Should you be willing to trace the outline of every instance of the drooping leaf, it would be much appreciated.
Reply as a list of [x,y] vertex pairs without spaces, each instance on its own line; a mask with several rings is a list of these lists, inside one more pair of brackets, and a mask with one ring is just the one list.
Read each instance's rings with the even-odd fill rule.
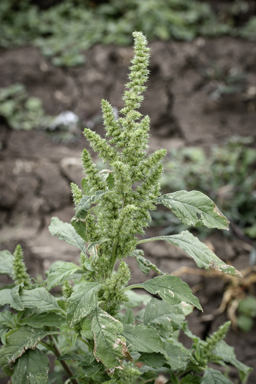
[[232,382],[225,377],[221,372],[211,368],[207,368],[204,373],[201,383],[202,384],[232,384]]
[[0,274],[6,274],[12,277],[13,272],[13,264],[14,256],[7,250],[5,250],[0,252]]
[[222,340],[216,346],[213,352],[214,356],[223,361],[232,365],[237,368],[239,372],[239,376],[242,382],[247,382],[247,379],[249,375],[252,370],[252,368],[242,363],[236,359],[236,356],[234,351],[234,347],[229,346],[226,342]]
[[121,334],[123,330],[123,326],[121,322],[116,319],[108,314],[108,313],[97,307],[95,310],[92,320],[92,327],[91,329],[94,336],[94,350],[93,352],[95,357],[98,362],[100,361],[109,369],[117,368],[118,369],[123,369],[122,360],[125,358],[131,359],[126,345],[126,340]]
[[47,384],[48,380],[49,360],[45,354],[36,348],[35,350],[29,350],[18,359],[13,368],[14,372],[12,376],[12,384]]
[[147,305],[145,309],[143,321],[145,325],[149,325],[157,329],[161,337],[167,337],[175,330],[179,329],[184,321],[185,317],[180,306],[178,305],[173,305],[164,301],[153,298]]
[[80,285],[76,286],[75,290],[70,297],[67,302],[67,321],[70,326],[74,325],[81,321],[83,317],[87,316],[94,310],[97,305],[97,296],[98,292],[101,287],[100,283],[92,282],[90,283],[84,283]]
[[124,324],[124,329],[122,333],[126,339],[129,346],[132,350],[140,352],[152,353],[154,352],[163,354],[167,359],[168,357],[163,347],[163,343],[159,335],[155,329],[147,326],[143,324]]
[[178,343],[177,345],[170,342],[166,342],[165,345],[165,349],[169,358],[169,359],[167,363],[172,369],[173,370],[185,370],[189,362],[190,356],[189,352],[182,346],[181,347]]
[[217,257],[205,244],[200,241],[188,231],[184,231],[179,234],[167,236],[160,236],[149,239],[146,241],[164,240],[184,250],[190,257],[194,259],[198,267],[207,269],[212,268],[227,274],[233,275],[238,277],[242,277],[239,271],[238,271],[232,266],[228,265]]
[[45,288],[41,287],[40,288],[36,288],[32,290],[23,290],[20,296],[22,302],[25,308],[35,308],[40,312],[44,312],[52,310],[60,310],[57,301],[54,296],[51,295]]
[[49,229],[50,233],[54,236],[56,236],[61,240],[63,240],[71,245],[72,245],[78,248],[84,253],[86,253],[85,247],[85,243],[81,236],[79,236],[76,232],[74,228],[71,224],[63,222],[56,217],[51,218],[51,225],[50,223]]
[[45,326],[50,326],[48,327],[54,326],[58,327],[66,321],[65,317],[62,315],[57,313],[51,312],[47,313],[34,313],[27,317],[20,320],[19,324],[24,325],[28,325],[34,328],[42,328]]
[[229,221],[221,212],[216,205],[211,199],[201,192],[197,191],[192,191],[188,192],[183,190],[172,193],[169,193],[159,197],[157,200],[157,204],[162,204],[172,210],[172,211],[184,224],[196,227],[200,227],[205,226],[209,228],[213,228],[224,229],[228,230]]
[[178,304],[183,301],[196,307],[201,310],[202,310],[201,306],[197,298],[193,294],[187,283],[183,282],[179,277],[170,275],[162,275],[164,276],[159,276],[147,281],[142,284],[145,290],[153,294],[157,294],[165,301],[172,304]]
[[147,272],[148,274],[151,269],[155,271],[159,274],[162,275],[164,274],[157,266],[141,255],[140,254],[136,254],[135,257],[137,261],[139,267],[142,272],[146,274]]
[[1,347],[0,352],[0,365],[1,367],[10,365],[14,363],[16,359],[20,357],[25,353],[27,349],[34,349],[41,339],[43,339],[48,333],[40,329],[36,329],[26,326],[20,328],[16,331],[11,331],[7,334],[6,339],[6,344]]
[[85,220],[79,219],[78,219],[75,217],[74,216],[71,220],[71,224],[74,228],[77,234],[86,242],[88,241],[86,229],[86,225]]
[[2,306],[8,304],[13,308],[19,311],[23,310],[24,308],[23,304],[20,298],[19,292],[21,288],[20,285],[19,285],[9,289],[2,289],[0,292],[0,306]]
[[47,286],[48,290],[49,290],[56,286],[61,284],[64,280],[66,278],[74,274],[77,270],[81,269],[79,266],[73,263],[66,262],[62,262],[64,263],[58,267],[53,266],[50,269],[47,280]]

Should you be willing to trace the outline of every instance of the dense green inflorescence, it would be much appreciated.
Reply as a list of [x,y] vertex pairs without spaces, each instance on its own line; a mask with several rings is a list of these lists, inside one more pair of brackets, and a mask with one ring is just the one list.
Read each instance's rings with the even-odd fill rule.
[[17,245],[17,246],[14,252],[13,271],[14,279],[17,284],[23,284],[24,288],[28,288],[31,284],[30,278],[27,272],[26,271],[26,267],[24,261],[23,251],[20,245]]
[[137,241],[136,234],[144,234],[144,228],[149,225],[151,218],[148,211],[156,208],[153,202],[160,194],[160,185],[159,181],[163,170],[160,162],[167,152],[163,149],[155,152],[149,156],[147,154],[150,120],[148,116],[143,118],[138,110],[143,100],[142,94],[146,89],[145,83],[148,77],[149,50],[146,39],[140,32],[134,32],[135,44],[134,48],[135,54],[130,68],[129,81],[123,96],[125,106],[120,112],[123,116],[115,120],[113,108],[106,100],[102,100],[102,107],[106,136],[109,140],[103,139],[96,133],[88,129],[83,130],[85,137],[89,140],[92,147],[106,163],[110,165],[113,171],[114,185],[110,191],[106,181],[101,178],[87,151],[83,150],[82,161],[91,193],[97,190],[106,191],[99,204],[99,213],[97,220],[87,219],[87,229],[89,233],[93,224],[93,233],[100,233],[102,237],[111,240],[98,247],[99,258],[106,257],[111,260],[110,266],[113,270],[117,257],[121,260],[134,251]]

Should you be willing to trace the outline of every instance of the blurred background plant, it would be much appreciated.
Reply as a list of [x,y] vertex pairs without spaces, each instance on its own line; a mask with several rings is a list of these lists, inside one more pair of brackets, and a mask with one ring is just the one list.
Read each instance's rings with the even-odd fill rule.
[[[256,212],[256,150],[249,145],[253,143],[252,137],[245,137],[233,136],[222,146],[213,146],[208,156],[200,147],[187,147],[170,151],[164,165],[165,171],[162,178],[163,193],[173,192],[177,190],[185,190],[190,191],[196,189],[206,194],[213,199],[221,210],[229,219],[242,233],[253,241],[256,239],[256,226],[255,222]],[[179,232],[181,230],[180,225],[171,213],[163,210],[157,213],[153,211],[152,214],[155,226],[162,226],[162,234],[167,234]]]
[[213,37],[228,34],[239,36],[246,39],[256,40],[255,23],[256,17],[250,19],[256,9],[250,10],[250,5],[248,1],[237,0],[230,3],[224,2],[209,3],[192,0],[149,0],[145,1],[129,0],[106,0],[100,1],[86,0],[42,1],[25,0],[21,1],[15,0],[0,0],[0,46],[6,48],[30,44],[38,46],[44,55],[50,58],[53,64],[63,66],[75,66],[84,63],[85,59],[84,52],[96,43],[123,45],[131,44],[131,33],[135,30],[141,30],[151,40],[157,39],[164,40],[191,40],[198,36],[209,36]]
[[21,84],[17,83],[9,87],[4,88],[0,89],[0,117],[5,120],[5,121],[11,129],[18,130],[29,130],[33,128],[37,128],[46,126],[50,123],[51,118],[45,114],[42,104],[41,100],[36,97],[30,97],[26,91],[25,87]]

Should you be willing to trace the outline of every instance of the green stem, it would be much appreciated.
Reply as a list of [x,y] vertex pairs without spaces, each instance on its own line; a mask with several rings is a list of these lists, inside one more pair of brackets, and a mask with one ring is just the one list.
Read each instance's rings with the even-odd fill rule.
[[[72,371],[66,362],[66,361],[63,360],[59,360],[68,377],[70,378],[72,384],[79,384],[77,380],[75,378],[71,378],[73,377],[73,373]],[[52,346],[52,350],[56,357],[58,358],[62,355],[61,354],[52,336],[50,335],[48,335],[49,339],[51,340]]]
[[117,255],[116,254],[118,242],[116,241],[114,244],[111,257],[111,274],[114,270],[117,258]]
[[45,342],[41,340],[40,343],[42,345],[47,349],[52,352],[53,352],[53,350],[51,346]]
[[135,285],[131,285],[125,288],[124,288],[122,292],[125,292],[129,290],[138,288],[143,289],[144,289],[143,285],[139,284],[133,284]]
[[162,240],[156,237],[155,238],[151,238],[138,241],[137,244],[140,244],[153,241]]

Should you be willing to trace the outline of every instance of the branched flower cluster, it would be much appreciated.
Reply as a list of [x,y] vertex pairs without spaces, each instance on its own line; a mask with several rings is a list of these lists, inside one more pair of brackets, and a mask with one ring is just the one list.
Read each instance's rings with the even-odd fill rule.
[[26,271],[26,267],[24,261],[23,251],[20,245],[17,245],[17,246],[14,252],[13,271],[14,279],[17,284],[23,284],[24,288],[29,288],[31,284],[31,281],[29,276],[27,272]]
[[[90,236],[91,241],[99,240],[98,234],[112,241],[101,244],[99,251],[99,263],[101,256],[111,261],[109,267],[113,268],[117,257],[121,260],[132,252],[135,248],[137,239],[135,235],[144,233],[144,228],[148,226],[151,219],[149,210],[155,209],[154,200],[159,196],[160,188],[159,181],[163,170],[160,162],[167,152],[162,149],[157,151],[150,155],[147,154],[150,120],[148,116],[143,118],[138,110],[144,98],[142,94],[146,89],[145,83],[148,77],[149,50],[146,39],[141,32],[134,32],[135,43],[134,50],[135,54],[130,68],[129,81],[123,96],[125,105],[120,112],[123,116],[116,119],[113,109],[107,101],[102,100],[102,109],[106,136],[105,140],[89,129],[84,130],[85,137],[89,140],[92,147],[99,155],[113,170],[114,187],[110,190],[93,163],[89,153],[84,149],[82,160],[87,180],[92,191],[107,191],[99,203],[99,213],[96,220],[89,219],[87,223],[88,233],[93,232],[95,236]],[[90,226],[93,226],[93,230],[89,230]],[[72,194],[80,196],[77,192]]]

